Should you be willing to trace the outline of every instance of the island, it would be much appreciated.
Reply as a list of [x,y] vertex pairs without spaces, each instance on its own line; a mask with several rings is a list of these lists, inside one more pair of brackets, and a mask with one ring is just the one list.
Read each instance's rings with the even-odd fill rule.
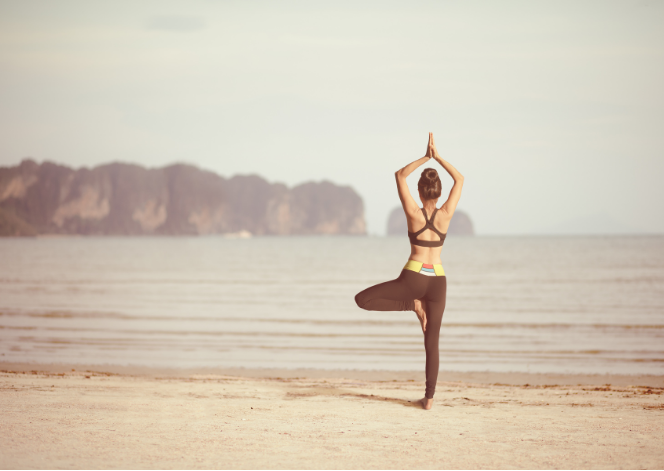
[[257,175],[240,175],[227,178],[191,165],[176,164],[160,168],[146,168],[139,165],[115,162],[91,168],[76,169],[50,162],[39,163],[27,158],[17,166],[0,168],[0,236],[31,236],[43,234],[82,235],[207,235],[211,234],[252,235],[366,235],[363,200],[351,186],[340,186],[328,181],[308,182],[290,188],[283,184],[270,182]]

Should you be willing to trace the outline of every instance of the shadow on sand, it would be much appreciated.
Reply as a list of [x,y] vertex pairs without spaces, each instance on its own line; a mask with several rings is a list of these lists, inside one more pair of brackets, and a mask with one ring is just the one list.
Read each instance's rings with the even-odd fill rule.
[[311,387],[287,392],[286,397],[290,399],[321,396],[336,397],[352,397],[380,402],[384,402],[401,405],[407,407],[422,408],[421,403],[417,400],[409,400],[370,394],[364,394],[350,390],[333,388],[319,387]]

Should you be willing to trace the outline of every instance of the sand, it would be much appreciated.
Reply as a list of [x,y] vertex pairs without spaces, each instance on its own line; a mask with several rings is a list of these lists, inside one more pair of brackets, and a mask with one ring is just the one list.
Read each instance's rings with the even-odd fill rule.
[[[422,396],[423,382],[404,373],[310,371],[305,377],[271,371],[208,372],[172,371],[65,365],[32,365],[0,364],[0,468],[471,468],[664,468],[664,406],[662,377],[629,377],[491,374],[441,374],[433,410],[423,411],[415,402]],[[598,381],[615,379],[611,386]]]

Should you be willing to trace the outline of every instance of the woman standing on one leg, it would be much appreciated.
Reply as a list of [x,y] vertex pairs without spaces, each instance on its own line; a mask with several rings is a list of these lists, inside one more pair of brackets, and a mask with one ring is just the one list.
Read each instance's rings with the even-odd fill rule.
[[[411,251],[409,259],[397,279],[376,285],[365,290],[356,295],[355,300],[360,308],[373,311],[415,311],[423,330],[426,355],[426,387],[425,396],[421,401],[423,409],[431,409],[438,375],[439,361],[438,341],[446,297],[446,279],[440,258],[443,243],[452,217],[461,195],[464,178],[454,167],[440,157],[436,149],[432,133],[429,133],[429,140],[426,155],[402,168],[395,174],[399,196],[407,219]],[[424,170],[418,183],[418,192],[424,207],[420,209],[411,195],[407,185],[406,179],[413,171],[431,158],[435,159],[454,180],[454,184],[445,203],[438,209],[436,205],[442,190],[440,179],[435,169],[429,168]]]

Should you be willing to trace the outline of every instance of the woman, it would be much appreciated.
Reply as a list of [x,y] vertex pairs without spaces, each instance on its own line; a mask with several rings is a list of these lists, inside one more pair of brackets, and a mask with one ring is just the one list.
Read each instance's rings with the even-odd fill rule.
[[[410,257],[400,275],[397,279],[376,285],[365,290],[356,295],[355,300],[360,308],[373,311],[415,311],[423,330],[426,355],[426,386],[425,397],[420,400],[422,407],[428,411],[432,407],[439,366],[439,335],[446,299],[446,279],[440,258],[443,243],[452,217],[461,195],[464,178],[453,166],[441,158],[436,149],[433,136],[430,132],[426,155],[401,169],[395,173],[399,196],[407,219],[411,251]],[[418,192],[423,205],[421,210],[411,195],[407,185],[406,179],[413,171],[431,158],[435,159],[455,181],[445,203],[437,210],[436,205],[441,193],[441,182],[435,169],[429,168],[424,170],[418,183]]]

